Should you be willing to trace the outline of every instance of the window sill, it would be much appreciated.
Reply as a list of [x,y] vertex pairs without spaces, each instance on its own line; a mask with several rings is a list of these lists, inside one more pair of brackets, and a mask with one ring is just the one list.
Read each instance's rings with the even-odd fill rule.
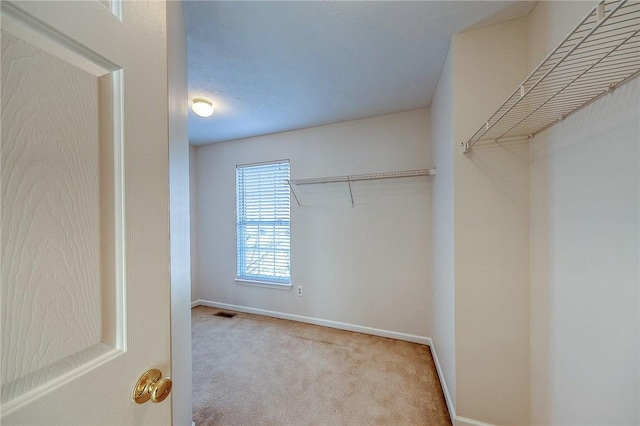
[[260,287],[271,288],[281,290],[290,290],[292,287],[291,283],[285,284],[287,283],[277,283],[262,281],[258,281],[243,279],[236,278],[235,281],[236,284],[249,286]]

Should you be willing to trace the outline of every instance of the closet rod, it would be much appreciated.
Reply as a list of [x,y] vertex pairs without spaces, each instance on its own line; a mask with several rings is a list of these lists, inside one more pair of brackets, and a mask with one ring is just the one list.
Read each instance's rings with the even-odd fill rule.
[[329,183],[340,183],[344,182],[348,183],[358,181],[371,180],[386,179],[403,178],[423,176],[435,175],[435,169],[420,169],[416,170],[412,170],[393,172],[362,174],[344,176],[324,177],[300,179],[293,179],[289,181],[296,185],[322,184]]
[[419,169],[417,170],[412,170],[392,172],[379,173],[363,174],[343,176],[313,178],[301,179],[287,180],[287,182],[298,206],[298,207],[302,207],[293,188],[292,184],[299,185],[321,184],[330,183],[342,183],[346,182],[348,185],[352,207],[354,206],[353,191],[352,193],[351,182],[386,179],[404,178],[435,175],[435,169]]

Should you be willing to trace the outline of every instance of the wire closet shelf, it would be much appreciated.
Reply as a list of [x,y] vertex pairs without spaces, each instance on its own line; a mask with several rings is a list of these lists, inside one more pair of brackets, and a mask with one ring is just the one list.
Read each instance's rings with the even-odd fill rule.
[[378,173],[362,174],[342,176],[324,177],[300,179],[293,179],[287,181],[297,203],[299,208],[301,205],[294,190],[293,189],[292,184],[299,185],[322,184],[331,183],[348,183],[352,206],[354,205],[353,195],[351,187],[351,182],[386,179],[405,178],[435,175],[435,169],[418,169],[416,170],[411,170],[391,172]]
[[532,137],[619,86],[640,75],[640,0],[602,0],[590,12],[519,86],[500,107],[470,139],[462,144],[466,154],[478,141],[496,141],[514,138]]

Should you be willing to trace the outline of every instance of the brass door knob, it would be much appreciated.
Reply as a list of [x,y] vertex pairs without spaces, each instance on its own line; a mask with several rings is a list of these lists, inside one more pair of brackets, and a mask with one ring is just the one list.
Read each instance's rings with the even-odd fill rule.
[[140,377],[133,389],[132,396],[133,403],[141,404],[150,400],[154,403],[163,402],[169,394],[172,388],[172,381],[170,377],[166,377],[162,378],[162,372],[158,369],[150,369]]

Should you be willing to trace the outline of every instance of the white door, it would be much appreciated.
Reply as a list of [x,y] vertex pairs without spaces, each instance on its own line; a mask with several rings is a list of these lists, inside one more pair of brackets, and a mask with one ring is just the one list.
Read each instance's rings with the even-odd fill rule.
[[170,287],[169,262],[166,14],[164,1],[87,0],[62,2],[2,1],[1,114],[1,300],[2,424],[150,424],[171,424],[171,400],[137,405],[131,401],[132,388],[141,374],[153,367],[170,376]]

